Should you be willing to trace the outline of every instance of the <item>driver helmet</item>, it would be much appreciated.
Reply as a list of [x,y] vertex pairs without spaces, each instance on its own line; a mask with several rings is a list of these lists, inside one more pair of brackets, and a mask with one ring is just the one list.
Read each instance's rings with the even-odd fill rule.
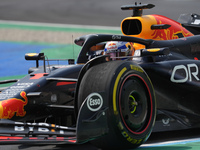
[[116,57],[122,57],[131,56],[132,54],[133,47],[129,42],[109,41],[111,42],[107,42],[105,46],[104,53],[106,55],[110,55],[110,59],[111,57],[113,60],[120,59]]

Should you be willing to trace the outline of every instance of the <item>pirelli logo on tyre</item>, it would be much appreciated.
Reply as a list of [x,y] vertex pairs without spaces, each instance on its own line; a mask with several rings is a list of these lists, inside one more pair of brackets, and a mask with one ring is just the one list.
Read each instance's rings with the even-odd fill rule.
[[87,106],[90,111],[96,111],[100,110],[103,104],[103,100],[102,96],[98,93],[92,93],[88,96],[87,101]]
[[145,72],[139,67],[135,65],[130,64],[132,65],[130,65],[131,70],[136,70],[134,71],[143,72],[141,73]]

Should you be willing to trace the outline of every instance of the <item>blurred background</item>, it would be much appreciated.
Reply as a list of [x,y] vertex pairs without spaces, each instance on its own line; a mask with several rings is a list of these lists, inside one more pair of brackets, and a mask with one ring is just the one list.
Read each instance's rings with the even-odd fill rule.
[[121,5],[132,4],[136,2],[147,3],[151,3],[156,5],[156,7],[150,10],[145,10],[143,14],[160,14],[168,17],[174,20],[177,20],[180,14],[185,13],[199,13],[200,0],[138,0],[140,1],[132,0],[0,0],[0,20],[14,20],[19,21],[42,22],[50,23],[73,24],[87,25],[108,26],[114,26],[119,27],[120,23],[123,18],[131,15],[131,11],[123,11],[120,9]]

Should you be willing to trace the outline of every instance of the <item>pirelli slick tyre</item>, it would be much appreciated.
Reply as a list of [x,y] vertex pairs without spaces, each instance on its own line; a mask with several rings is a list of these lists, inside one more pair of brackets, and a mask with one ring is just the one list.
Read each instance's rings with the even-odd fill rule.
[[107,122],[108,122],[109,132],[108,134],[100,138],[93,140],[92,144],[103,149],[124,149],[135,148],[139,146],[147,140],[152,130],[155,121],[156,111],[155,96],[154,92],[153,87],[150,80],[144,70],[132,61],[113,61],[100,64],[95,66],[89,69],[84,76],[80,85],[79,95],[78,102],[78,109],[86,97],[91,93],[96,92],[100,92],[104,91],[106,96],[104,100],[108,101],[109,108]]

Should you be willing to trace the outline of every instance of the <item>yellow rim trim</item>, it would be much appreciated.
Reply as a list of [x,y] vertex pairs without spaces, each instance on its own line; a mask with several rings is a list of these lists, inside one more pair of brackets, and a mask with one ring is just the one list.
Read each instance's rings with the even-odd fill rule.
[[130,112],[133,113],[136,111],[136,104],[137,104],[134,97],[132,95],[128,96],[131,97],[133,99],[133,103],[132,101],[131,105],[134,105],[134,110]]
[[117,111],[116,101],[116,97],[117,87],[120,79],[122,75],[127,69],[125,66],[120,72],[117,77],[114,85],[113,94],[113,104],[114,114],[115,114],[119,113]]

